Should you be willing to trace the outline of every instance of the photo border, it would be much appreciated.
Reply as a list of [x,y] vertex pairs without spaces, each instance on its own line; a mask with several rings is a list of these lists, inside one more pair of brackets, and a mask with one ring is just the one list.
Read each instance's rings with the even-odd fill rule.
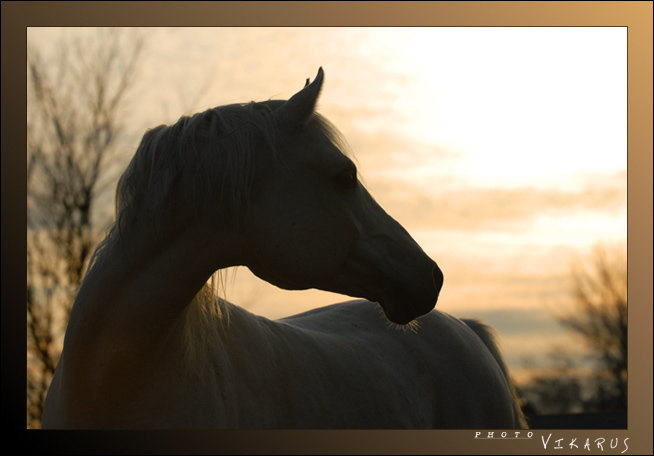
[[[586,439],[607,438],[606,455],[624,450],[623,439],[628,438],[628,453],[652,454],[652,46],[652,2],[220,2],[8,2],[2,3],[2,346],[2,388],[3,422],[11,437],[5,444],[10,447],[12,438],[25,449],[72,453],[199,453],[265,454],[280,453],[491,454],[552,454],[556,439],[562,438],[564,446],[575,437],[579,454],[597,454],[598,450],[587,452],[582,446]],[[92,26],[480,26],[527,27],[539,26],[628,27],[628,231],[629,355],[628,426],[626,430],[534,430],[533,439],[501,439],[497,430],[493,439],[474,439],[474,430],[314,431],[310,430],[226,431],[81,432],[26,430],[25,388],[26,360],[25,294],[26,248],[26,27],[61,27]],[[619,449],[608,451],[609,438],[620,438]],[[551,439],[546,450],[541,442],[551,433]]]

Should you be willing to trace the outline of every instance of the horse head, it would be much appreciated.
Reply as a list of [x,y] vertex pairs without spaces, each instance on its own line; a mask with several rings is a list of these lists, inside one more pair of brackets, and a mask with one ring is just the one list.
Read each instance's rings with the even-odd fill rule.
[[443,280],[442,273],[434,261],[429,258],[403,227],[383,210],[358,179],[356,166],[343,152],[338,144],[336,131],[327,120],[314,111],[325,75],[321,67],[316,78],[288,100],[266,102],[278,130],[273,145],[275,152],[268,161],[257,167],[248,214],[242,226],[244,263],[257,276],[283,289],[302,289],[315,288],[370,300],[379,303],[388,319],[399,324],[405,324],[434,308]]

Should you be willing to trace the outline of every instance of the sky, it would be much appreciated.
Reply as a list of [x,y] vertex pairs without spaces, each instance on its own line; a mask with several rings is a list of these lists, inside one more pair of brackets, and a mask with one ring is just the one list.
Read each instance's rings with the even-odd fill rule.
[[[125,121],[129,128],[123,159],[126,166],[145,129],[215,106],[237,102],[290,98],[322,65],[326,77],[317,109],[337,126],[348,141],[366,187],[387,212],[401,223],[443,270],[445,282],[437,308],[457,316],[483,318],[497,328],[509,365],[516,366],[526,357],[543,354],[543,342],[553,340],[566,344],[568,340],[552,320],[552,312],[569,304],[569,266],[587,256],[596,244],[627,249],[627,36],[626,27],[588,27],[292,28],[146,28],[135,30],[147,39],[135,90],[131,93]],[[244,267],[228,278],[227,299],[265,317],[277,318],[350,298],[316,290],[283,291],[256,278]],[[62,29],[28,28],[28,43],[47,53]],[[63,30],[69,36],[84,36],[88,29]]]

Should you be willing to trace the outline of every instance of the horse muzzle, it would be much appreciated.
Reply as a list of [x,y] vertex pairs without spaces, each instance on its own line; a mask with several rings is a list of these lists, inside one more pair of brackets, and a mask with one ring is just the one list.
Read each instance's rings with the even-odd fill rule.
[[436,305],[443,282],[443,275],[441,269],[432,261],[433,265],[430,277],[423,276],[421,281],[416,277],[408,285],[400,284],[383,287],[380,294],[372,299],[380,304],[386,316],[391,322],[402,325],[406,324],[419,317],[431,311]]

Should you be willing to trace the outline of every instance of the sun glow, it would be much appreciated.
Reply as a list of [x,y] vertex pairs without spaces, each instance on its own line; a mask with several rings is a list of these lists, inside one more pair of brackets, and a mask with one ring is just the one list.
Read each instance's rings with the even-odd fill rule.
[[410,67],[411,83],[394,89],[403,94],[397,97],[403,132],[409,138],[458,151],[459,157],[450,171],[464,179],[467,185],[513,187],[521,185],[571,187],[577,174],[626,169],[626,28],[423,28],[379,31],[390,35],[382,42],[394,57],[388,61],[389,71]]

